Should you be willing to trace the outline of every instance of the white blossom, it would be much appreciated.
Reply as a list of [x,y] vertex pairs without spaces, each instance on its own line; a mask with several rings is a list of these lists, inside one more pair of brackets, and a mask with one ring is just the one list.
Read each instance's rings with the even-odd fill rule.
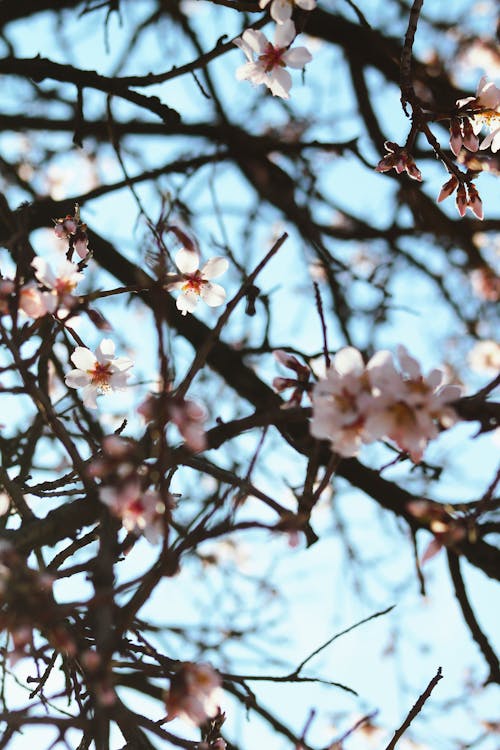
[[57,307],[61,307],[68,310],[75,306],[78,301],[72,294],[77,285],[83,278],[83,273],[80,272],[77,265],[66,260],[59,264],[57,275],[53,272],[50,266],[44,258],[36,256],[31,264],[35,271],[35,275],[39,282],[49,289],[56,302]]
[[199,726],[209,718],[213,718],[218,714],[222,681],[220,675],[207,663],[186,663],[172,679],[170,689],[167,694],[165,700],[168,713],[168,721],[178,717]]
[[198,254],[183,247],[175,256],[175,262],[181,274],[169,274],[176,279],[166,285],[167,290],[180,289],[182,293],[177,300],[176,305],[183,315],[191,313],[195,310],[199,297],[208,305],[212,307],[222,305],[226,297],[226,293],[223,287],[210,281],[225,273],[229,265],[228,260],[222,257],[213,257],[199,270],[200,259]]
[[[467,97],[456,102],[458,109],[467,112],[471,111],[471,116],[464,119],[465,124],[468,119],[475,135],[479,133],[484,125],[491,131],[479,145],[479,149],[483,150],[490,147],[493,154],[500,150],[500,90],[493,82],[488,80],[487,76],[483,76],[479,82],[475,97]],[[464,142],[465,146],[471,150],[468,145]],[[463,124],[463,128],[469,126]],[[457,153],[453,145],[454,153]]]
[[301,69],[312,59],[310,52],[304,47],[289,48],[297,34],[291,19],[276,25],[273,45],[260,30],[249,29],[244,32],[241,38],[236,39],[234,43],[243,51],[248,61],[236,70],[236,79],[241,80],[249,80],[255,85],[264,84],[269,88],[274,96],[289,98],[289,92],[292,85],[292,79],[285,67]]
[[125,390],[126,382],[129,375],[126,371],[132,367],[134,363],[126,357],[114,358],[115,346],[111,339],[103,339],[97,348],[94,355],[87,347],[78,346],[70,357],[76,368],[67,373],[65,377],[66,385],[72,388],[82,388],[83,402],[86,406],[93,409],[97,408],[96,399],[97,395],[103,393],[115,390]]

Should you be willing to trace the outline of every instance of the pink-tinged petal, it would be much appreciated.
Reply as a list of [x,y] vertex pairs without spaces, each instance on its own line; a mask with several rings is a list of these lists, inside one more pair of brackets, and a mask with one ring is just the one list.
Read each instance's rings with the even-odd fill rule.
[[111,370],[114,371],[122,372],[131,368],[135,364],[132,360],[126,357],[119,357],[112,360],[111,366]]
[[83,388],[82,395],[83,404],[87,407],[91,409],[97,409],[96,397],[98,392],[95,386],[91,385],[88,385]]
[[398,359],[400,363],[402,370],[406,373],[413,379],[418,380],[422,374],[418,361],[409,354],[408,351],[404,345],[398,345],[397,350]]
[[438,539],[434,538],[429,544],[423,554],[420,564],[423,565],[429,560],[438,554],[443,547],[442,543]]
[[344,375],[348,373],[358,375],[362,373],[364,369],[364,363],[361,353],[355,347],[344,347],[337,352],[333,360],[333,366],[339,375]]
[[429,386],[433,391],[440,386],[443,380],[444,374],[442,370],[436,368],[431,370],[426,379]]
[[[177,289],[182,289],[186,283],[184,279],[182,281],[178,281],[172,282],[165,284],[164,288],[168,291],[174,290]],[[177,274],[167,274],[167,276],[173,276],[177,277]]]
[[251,49],[254,52],[260,55],[264,52],[267,46],[268,41],[265,35],[261,32],[257,30],[253,29],[248,29],[243,33],[242,38],[243,42],[247,44]]
[[181,311],[182,315],[186,315],[188,312],[191,313],[196,309],[198,299],[197,295],[191,292],[187,292],[182,294],[177,298],[176,305],[177,309]]
[[295,0],[296,5],[306,11],[312,11],[316,6],[316,0]]
[[235,72],[235,76],[237,80],[250,80],[255,86],[265,82],[266,75],[262,66],[258,63],[252,62],[248,62],[237,68]]
[[51,289],[54,287],[56,281],[55,276],[46,260],[40,256],[36,256],[30,265],[35,269],[35,276],[43,285]]
[[193,273],[199,268],[199,257],[196,252],[187,250],[186,248],[183,248],[177,252],[175,256],[175,262],[181,273],[188,274]]
[[288,368],[296,370],[296,368],[301,366],[296,357],[290,354],[285,351],[280,349],[281,350],[274,350],[273,355],[278,362]]
[[233,44],[239,48],[244,53],[248,61],[253,61],[254,57],[254,53],[251,47],[241,38],[236,38],[238,39],[233,40]]
[[288,50],[282,57],[287,66],[293,69],[302,69],[306,64],[312,60],[312,54],[304,47],[299,47]]
[[79,257],[83,259],[87,257],[89,251],[88,248],[88,240],[85,236],[85,238],[81,238],[77,239],[74,243],[74,249]]
[[500,127],[499,127],[489,133],[481,143],[479,147],[480,151],[491,147],[492,152],[495,153],[499,150],[500,146]]
[[442,201],[451,195],[455,191],[458,186],[459,182],[456,176],[452,174],[452,176],[442,187],[437,200],[438,203]]
[[277,25],[275,29],[274,42],[276,47],[281,48],[287,48],[292,43],[296,36],[296,29],[292,20],[288,20],[283,23]]
[[124,390],[127,386],[127,380],[131,374],[127,372],[116,372],[112,373],[109,379],[109,384],[113,390]]
[[208,306],[215,307],[223,304],[226,298],[226,292],[224,288],[218,284],[209,283],[203,286],[200,295],[203,300]]
[[102,364],[106,364],[109,360],[113,358],[115,351],[115,345],[112,339],[105,338],[99,344],[95,351],[96,358],[98,362]]
[[283,68],[276,68],[271,75],[269,75],[266,82],[273,95],[286,99],[289,99],[289,94],[292,84],[292,80],[290,74]]
[[262,10],[263,9],[269,4],[270,0],[260,0],[259,2],[259,6]]
[[90,383],[91,377],[88,373],[83,371],[80,369],[75,369],[68,372],[65,376],[65,381],[66,385],[72,388],[78,388],[86,386]]
[[94,369],[96,362],[96,357],[88,348],[79,346],[75,350],[71,356],[71,360],[76,367],[80,370],[86,371]]
[[283,24],[289,20],[290,20],[292,15],[293,3],[288,0],[273,0],[271,7],[271,16],[277,24]]
[[223,257],[215,257],[208,260],[201,270],[201,274],[203,279],[210,280],[219,276],[226,272],[229,266],[229,263],[227,259]]

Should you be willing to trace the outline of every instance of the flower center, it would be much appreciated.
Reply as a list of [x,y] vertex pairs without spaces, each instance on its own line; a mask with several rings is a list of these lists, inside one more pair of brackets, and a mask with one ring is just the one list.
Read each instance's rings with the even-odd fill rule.
[[105,391],[110,390],[109,380],[111,376],[110,369],[110,363],[103,364],[98,362],[97,361],[93,369],[87,371],[90,376],[91,374],[91,384],[101,391]]
[[276,67],[285,67],[286,63],[281,58],[286,50],[283,48],[276,47],[269,42],[264,53],[259,56],[259,60],[264,64],[266,73],[268,73]]
[[494,122],[500,119],[500,113],[495,110],[491,109],[484,109],[479,114],[475,114],[475,119],[491,128]]
[[54,289],[59,296],[62,296],[66,294],[70,294],[75,288],[77,284],[69,279],[65,278],[57,278],[54,287]]
[[182,287],[182,291],[185,293],[193,293],[199,296],[201,292],[203,285],[207,284],[207,280],[203,279],[199,270],[191,274],[186,274],[186,283]]

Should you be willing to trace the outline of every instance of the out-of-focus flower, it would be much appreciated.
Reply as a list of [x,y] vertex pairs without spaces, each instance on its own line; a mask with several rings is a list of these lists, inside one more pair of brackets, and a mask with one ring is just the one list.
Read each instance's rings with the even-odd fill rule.
[[125,390],[126,382],[129,375],[126,371],[133,366],[132,360],[124,357],[114,358],[115,346],[111,339],[103,339],[97,348],[94,355],[87,347],[78,346],[70,357],[76,368],[67,373],[65,377],[66,385],[72,388],[83,388],[83,403],[88,407],[93,409],[97,408],[96,399],[97,395],[115,390]]
[[119,488],[108,486],[99,489],[99,500],[109,507],[112,514],[121,519],[125,529],[130,532],[143,534],[151,544],[157,544],[163,536],[165,504],[156,490],[142,490],[140,481],[137,477]]
[[53,313],[57,305],[57,299],[49,292],[42,292],[35,283],[30,282],[22,287],[19,292],[19,309],[29,317],[36,319],[42,317],[48,313]]
[[276,391],[281,392],[290,388],[294,389],[290,398],[284,405],[287,407],[300,406],[303,394],[309,391],[310,387],[309,384],[310,372],[309,368],[299,362],[296,357],[282,350],[276,350],[272,353],[279,363],[292,370],[297,374],[297,378],[289,378],[277,377],[273,379],[273,386]]
[[185,445],[193,452],[199,452],[205,450],[207,444],[204,424],[207,418],[207,413],[204,407],[194,401],[172,396],[168,393],[149,394],[143,403],[137,408],[137,412],[148,422],[163,418],[165,422],[174,423],[185,441]]
[[199,270],[200,259],[198,254],[183,247],[175,256],[175,261],[180,273],[167,275],[176,279],[166,284],[166,290],[179,289],[183,292],[177,299],[176,305],[183,315],[195,310],[199,297],[208,305],[214,307],[223,304],[227,294],[222,286],[212,283],[211,279],[216,278],[224,273],[228,268],[229,264],[227,259],[222,257],[213,257]]
[[304,47],[289,48],[296,36],[295,27],[291,19],[277,25],[273,45],[260,30],[246,29],[241,38],[235,39],[234,44],[240,48],[247,58],[248,62],[236,69],[236,79],[241,80],[248,80],[255,85],[263,84],[267,86],[273,95],[287,99],[292,85],[292,79],[285,67],[301,69],[312,59],[310,52]]
[[495,373],[500,372],[500,343],[493,340],[485,340],[477,342],[469,353],[467,358],[469,365],[473,370],[481,372],[488,371]]
[[271,1],[270,14],[274,21],[279,24],[282,24],[291,19],[294,6],[296,6],[306,11],[312,11],[316,6],[316,0],[260,0],[259,7],[263,10]]
[[[459,114],[461,111],[469,115],[462,120],[462,129],[467,128],[476,135],[480,132],[483,126],[487,127],[490,132],[479,145],[479,149],[483,150],[490,147],[493,154],[500,150],[500,90],[493,82],[488,80],[487,76],[483,76],[479,82],[475,97],[467,97],[456,102]],[[464,145],[468,146],[464,140]]]
[[387,351],[378,351],[365,366],[360,352],[350,346],[337,352],[324,380],[319,381],[313,388],[313,418],[311,424],[311,434],[315,437],[329,440],[334,451],[345,457],[356,455],[363,443],[369,443],[384,437],[391,440],[415,462],[420,462],[427,443],[438,435],[438,425],[444,429],[458,421],[457,414],[449,404],[460,396],[461,391],[458,386],[441,385],[443,374],[440,370],[433,370],[425,379],[418,364],[401,345],[398,349],[399,369],[395,364],[391,353]]
[[0,316],[9,313],[9,303],[12,298],[15,289],[15,285],[13,281],[9,279],[5,279],[1,278],[0,281]]
[[170,688],[165,697],[165,701],[168,714],[167,721],[179,717],[189,722],[199,726],[218,714],[221,695],[221,689],[222,681],[220,676],[210,664],[204,663],[197,664],[193,663],[187,663],[172,677]]
[[496,302],[500,300],[500,278],[490,267],[484,266],[473,270],[470,276],[473,292],[480,298],[490,302]]
[[77,265],[66,260],[62,262],[59,266],[57,274],[54,273],[45,259],[37,255],[31,264],[35,271],[35,275],[39,282],[49,289],[56,300],[56,307],[68,310],[75,306],[78,302],[77,298],[73,297],[72,292],[83,278],[83,274],[79,271]]
[[385,172],[394,168],[399,175],[404,171],[413,179],[418,181],[422,181],[422,176],[420,171],[417,167],[412,155],[408,153],[406,149],[393,142],[388,141],[383,145],[388,152],[387,156],[384,156],[375,169],[379,172]]
[[427,524],[434,538],[430,541],[423,554],[420,561],[421,565],[425,564],[429,560],[433,558],[443,547],[453,547],[456,543],[465,539],[467,535],[467,529],[465,519],[461,518],[454,518],[442,507],[438,504],[425,500],[417,500],[406,503],[406,508],[411,515]]
[[56,236],[60,239],[68,239],[76,233],[77,227],[77,222],[74,217],[68,214],[66,217],[57,219],[55,221],[54,232]]

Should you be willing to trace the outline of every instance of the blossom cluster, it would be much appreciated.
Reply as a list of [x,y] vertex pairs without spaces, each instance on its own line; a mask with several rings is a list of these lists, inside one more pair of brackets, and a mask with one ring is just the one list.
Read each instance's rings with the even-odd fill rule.
[[137,410],[147,423],[156,422],[173,422],[184,439],[186,447],[193,452],[199,452],[205,450],[207,443],[204,425],[207,418],[207,412],[201,405],[193,401],[173,395],[166,391],[160,394],[149,394],[143,403],[139,406]]
[[438,436],[439,431],[454,424],[459,419],[451,404],[461,393],[460,387],[453,385],[442,385],[443,373],[435,368],[425,378],[416,360],[409,355],[405,347],[399,346],[398,351],[399,367],[397,367],[391,352],[383,350],[376,353],[365,366],[361,353],[353,347],[347,347],[338,351],[325,378],[317,383],[313,390],[313,416],[310,429],[313,437],[329,440],[333,450],[341,456],[350,457],[357,455],[362,445],[381,439],[391,440],[416,463],[421,460],[428,441]]
[[[272,0],[270,10],[271,16],[276,23],[273,44],[261,31],[254,29],[248,29],[238,38],[233,43],[242,50],[248,61],[237,69],[235,77],[239,80],[248,80],[255,85],[263,84],[268,87],[273,95],[287,99],[292,85],[292,78],[286,68],[303,69],[312,58],[310,52],[304,47],[290,48],[297,35],[295,24],[292,20],[293,8],[297,6],[306,11],[312,11],[316,6],[316,0]],[[265,8],[271,0],[260,0],[260,7]]]
[[214,718],[219,713],[222,679],[209,663],[185,663],[177,673],[172,677],[169,691],[165,694],[165,701],[168,714],[167,721],[172,720],[177,717],[199,726],[203,724],[209,719]]

